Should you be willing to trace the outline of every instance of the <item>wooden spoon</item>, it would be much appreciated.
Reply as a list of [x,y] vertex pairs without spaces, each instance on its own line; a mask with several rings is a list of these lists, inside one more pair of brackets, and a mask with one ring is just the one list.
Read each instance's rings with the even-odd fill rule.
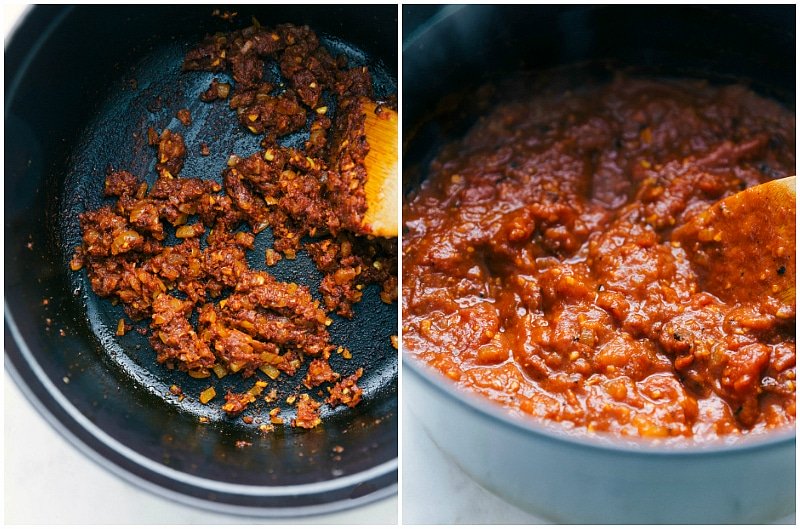
[[382,107],[376,112],[377,104],[364,97],[361,101],[361,109],[366,114],[365,131],[370,150],[364,161],[367,173],[365,188],[367,207],[362,224],[370,234],[380,237],[398,237],[398,117],[395,111],[387,107]]
[[704,288],[721,299],[732,302],[763,302],[772,305],[775,316],[789,318],[795,316],[796,246],[796,210],[795,175],[758,185],[721,200],[673,232],[673,240],[681,244],[688,254]]

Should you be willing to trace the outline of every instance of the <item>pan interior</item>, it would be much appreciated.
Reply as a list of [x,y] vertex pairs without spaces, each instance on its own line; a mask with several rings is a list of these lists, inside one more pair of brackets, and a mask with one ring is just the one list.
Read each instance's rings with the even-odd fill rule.
[[[203,72],[180,72],[180,65],[189,43],[172,43],[154,48],[119,80],[93,121],[87,126],[66,177],[63,196],[66,206],[60,219],[66,259],[80,242],[79,213],[114,202],[103,198],[103,186],[107,167],[126,170],[145,179],[151,186],[156,178],[156,151],[147,144],[147,129],[152,126],[156,131],[167,129],[183,134],[187,147],[187,157],[181,176],[214,180],[222,184],[221,174],[230,155],[245,157],[260,150],[261,135],[254,135],[243,129],[226,103],[203,103],[199,98],[214,77],[232,83],[230,76]],[[244,392],[259,378],[229,375],[220,380],[215,377],[198,379],[156,363],[155,354],[148,342],[147,321],[131,322],[120,305],[115,306],[93,294],[86,273],[82,271],[70,275],[72,291],[81,293],[89,324],[103,355],[107,357],[133,381],[185,412],[214,421],[231,422],[244,429],[257,429],[259,421],[245,426],[240,419],[228,419],[221,409],[223,391]],[[355,315],[351,320],[333,314],[330,329],[332,343],[348,348],[354,357],[348,361],[335,353],[330,360],[333,369],[345,376],[364,366],[363,386],[365,403],[372,400],[396,377],[396,353],[389,338],[397,333],[397,304],[387,305],[380,300],[378,285],[369,285],[362,301],[355,305]],[[270,268],[264,264],[265,249],[273,247],[271,229],[267,228],[257,235],[254,247],[247,255],[251,269],[266,270],[279,280],[308,286],[317,300],[321,299],[318,290],[322,277],[305,250],[300,250],[295,260],[283,259]],[[391,76],[380,66],[372,64],[364,53],[349,44],[324,36],[322,41],[333,55],[346,54],[351,65],[368,65],[375,76],[378,98],[394,92]],[[270,407],[260,399],[243,413],[269,423],[269,410],[275,406],[290,409],[285,403],[286,396],[306,391],[301,382],[305,372],[302,368],[294,377],[281,376],[276,383],[260,376],[278,391],[278,401]],[[300,148],[308,135],[308,124],[305,129],[279,139],[282,145]],[[219,396],[204,406],[197,399],[199,392],[214,385]],[[335,409],[322,406],[323,421],[334,415],[359,413],[342,406]],[[135,329],[118,338],[115,333],[120,318],[133,325]],[[192,117],[191,125],[183,126],[175,115],[182,108],[188,108]],[[178,385],[186,396],[182,399],[170,393],[171,385]],[[200,154],[200,142],[207,143],[210,153],[207,157]],[[336,101],[327,94],[325,104],[333,108]],[[172,229],[166,244],[176,244]],[[276,80],[278,71],[271,72]]]

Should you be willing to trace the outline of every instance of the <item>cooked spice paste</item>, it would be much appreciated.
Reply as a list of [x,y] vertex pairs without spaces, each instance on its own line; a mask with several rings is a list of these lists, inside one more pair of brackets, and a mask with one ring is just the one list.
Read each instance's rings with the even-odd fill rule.
[[[129,318],[149,321],[150,341],[159,362],[199,378],[237,373],[249,378],[259,372],[273,379],[307,369],[301,389],[322,397],[331,406],[357,406],[363,394],[357,383],[364,370],[356,365],[348,376],[335,372],[327,361],[333,352],[349,353],[329,340],[330,312],[349,318],[366,285],[380,284],[386,304],[396,300],[396,240],[372,238],[365,233],[360,223],[366,208],[364,158],[370,149],[364,134],[364,117],[355,101],[373,95],[371,75],[366,67],[348,67],[346,58],[333,58],[309,28],[284,24],[271,29],[257,25],[229,33],[212,35],[187,54],[182,69],[231,73],[233,84],[215,79],[201,97],[204,102],[227,101],[234,117],[253,134],[263,135],[262,150],[245,157],[231,155],[219,181],[180,177],[188,147],[179,131],[148,129],[148,142],[155,148],[157,177],[153,184],[124,170],[108,170],[104,192],[114,203],[80,215],[82,242],[71,261],[72,270],[86,269],[94,293],[122,304]],[[318,301],[307,286],[278,281],[266,269],[284,258],[293,260],[304,246],[323,275]],[[306,393],[291,399],[298,409],[294,425],[310,429],[319,424],[321,403]],[[227,394],[222,409],[235,416],[260,397],[267,384],[257,377],[250,392]],[[270,226],[275,242],[262,258],[264,269],[251,269],[247,257],[257,233]],[[302,149],[279,145],[278,138],[309,125],[309,136]],[[285,85],[282,90],[264,80],[266,61],[277,62]],[[337,107],[335,114],[322,104],[324,91],[332,94]],[[177,117],[185,127],[193,123],[188,109],[181,109]],[[199,396],[204,405],[217,395],[211,387]],[[270,414],[272,424],[283,423],[276,408]],[[122,319],[116,333],[122,335],[129,327]],[[274,401],[274,391],[267,390],[266,402]],[[202,142],[195,148],[208,150]]]
[[[617,75],[611,82],[590,83],[565,91],[563,81],[551,80],[510,92],[470,129],[463,139],[444,148],[429,167],[427,178],[404,205],[403,266],[403,337],[406,350],[468,390],[479,393],[514,410],[576,431],[609,433],[620,436],[693,438],[700,441],[791,425],[795,422],[795,306],[773,301],[724,301],[707,292],[673,231],[719,199],[764,181],[795,174],[795,122],[793,113],[741,86],[715,86],[699,81],[642,79]],[[754,283],[782,269],[752,272]]]

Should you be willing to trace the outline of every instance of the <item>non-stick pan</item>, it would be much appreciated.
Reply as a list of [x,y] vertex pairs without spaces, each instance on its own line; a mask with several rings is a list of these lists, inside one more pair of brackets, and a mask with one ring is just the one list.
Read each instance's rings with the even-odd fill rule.
[[[352,351],[350,361],[335,354],[330,364],[345,375],[363,366],[364,401],[354,408],[324,409],[322,425],[310,431],[281,426],[266,436],[257,428],[272,406],[280,406],[292,418],[285,397],[297,392],[303,374],[269,385],[279,389],[278,403],[251,408],[245,413],[257,419],[250,425],[221,411],[221,395],[206,405],[199,404],[197,394],[213,383],[219,393],[248,390],[256,380],[231,375],[219,381],[199,380],[157,364],[146,337],[134,331],[117,338],[114,332],[123,310],[92,294],[85,272],[70,272],[68,262],[80,236],[77,213],[100,206],[106,168],[125,169],[153,182],[155,157],[146,139],[147,128],[179,130],[187,140],[188,157],[181,175],[219,180],[229,154],[247,155],[258,150],[259,138],[241,129],[226,104],[204,104],[197,98],[214,76],[200,72],[181,73],[182,56],[206,34],[245,27],[254,15],[265,26],[287,22],[310,25],[334,55],[345,54],[351,63],[370,66],[379,98],[396,92],[396,6],[224,6],[224,10],[239,13],[233,22],[210,16],[214,6],[39,7],[31,9],[6,47],[5,110],[5,365],[26,395],[67,438],[96,453],[121,475],[148,483],[169,497],[229,512],[287,515],[328,511],[357,505],[395,492],[397,476],[397,354],[389,339],[397,333],[397,306],[381,303],[377,286],[368,287],[351,320],[335,317],[330,329],[332,341]],[[279,279],[309,285],[314,293],[321,277],[304,251],[294,261],[284,260],[268,270]],[[252,267],[264,268],[264,250],[272,243],[269,230],[263,231],[249,257]],[[180,108],[189,108],[194,122],[185,128],[174,117]],[[303,141],[302,131],[283,140],[291,146]],[[210,156],[202,157],[196,147],[202,141],[209,145]],[[181,399],[169,389],[177,384],[188,398]]]

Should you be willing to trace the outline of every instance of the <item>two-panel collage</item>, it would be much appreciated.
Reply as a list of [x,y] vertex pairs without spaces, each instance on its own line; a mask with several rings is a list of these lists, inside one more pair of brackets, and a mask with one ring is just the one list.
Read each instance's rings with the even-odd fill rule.
[[5,68],[4,391],[4,524],[241,525],[796,524],[796,5],[307,4],[267,5],[4,5]]

